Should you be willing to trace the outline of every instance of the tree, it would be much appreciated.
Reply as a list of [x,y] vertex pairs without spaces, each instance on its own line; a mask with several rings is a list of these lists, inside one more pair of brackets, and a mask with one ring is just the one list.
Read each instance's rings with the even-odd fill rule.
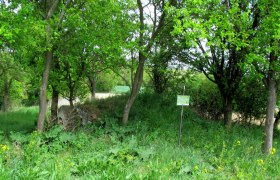
[[86,76],[88,80],[88,86],[91,92],[91,99],[94,99],[96,88],[97,78],[100,74],[108,69],[112,69],[118,74],[121,68],[121,65],[125,63],[124,52],[128,45],[127,40],[131,35],[134,30],[134,26],[130,16],[130,11],[134,5],[133,1],[130,2],[126,1],[119,1],[115,2],[107,1],[92,1],[92,3],[86,3],[86,10],[82,14],[83,19],[87,25],[87,32],[84,33],[85,37],[86,68],[85,70]]
[[[154,43],[154,41],[162,29],[163,28],[165,19],[166,13],[164,10],[165,6],[166,8],[166,3],[164,0],[160,1],[157,1],[158,2],[160,11],[159,10],[158,14],[154,14],[153,19],[155,23],[152,25],[150,29],[146,29],[147,25],[144,23],[146,22],[144,14],[144,8],[146,8],[151,2],[155,2],[155,1],[151,1],[146,5],[142,5],[144,4],[140,1],[142,0],[137,0],[137,4],[139,13],[139,26],[138,35],[139,33],[138,40],[138,63],[132,86],[132,89],[129,97],[124,108],[123,116],[122,121],[123,124],[127,124],[130,111],[131,108],[141,87],[143,81],[144,65],[150,51]],[[170,0],[169,3],[172,4],[176,1]]]
[[[209,80],[215,83],[218,87],[223,100],[224,112],[224,121],[227,126],[230,127],[232,123],[233,98],[238,88],[243,75],[240,64],[243,63],[248,52],[249,33],[254,25],[250,13],[252,9],[250,1],[214,1],[185,1],[183,7],[175,12],[175,27],[173,33],[176,34],[181,34],[185,37],[186,47],[185,49],[188,53],[185,58],[185,62],[191,65],[197,70],[203,72]],[[171,13],[174,9],[170,9]]]
[[[45,12],[44,17],[43,17],[46,24],[45,31],[46,35],[45,54],[44,68],[42,78],[42,82],[40,90],[39,111],[39,113],[37,123],[37,127],[38,131],[42,132],[44,129],[44,123],[47,107],[47,103],[46,99],[48,83],[49,76],[53,55],[53,47],[52,40],[55,30],[59,28],[64,17],[65,13],[65,7],[68,7],[71,2],[71,0],[60,2],[60,0],[45,0],[44,6],[39,2],[33,2],[38,6],[39,12],[40,13],[41,13]],[[59,13],[57,13],[57,12],[59,8]]]
[[241,118],[246,122],[251,123],[256,120],[261,120],[261,125],[266,111],[266,100],[267,94],[266,89],[260,77],[253,73],[248,71],[244,76],[237,92],[234,99],[235,99],[236,103],[235,104],[235,111],[236,111],[241,114]]
[[3,80],[3,85],[2,94],[3,92],[2,99],[2,111],[4,112],[8,111],[10,104],[10,92],[12,85],[13,79],[16,72],[14,71],[17,71],[17,67],[15,65],[14,61],[10,55],[6,52],[0,52],[0,68],[1,74],[0,74]]
[[[58,29],[57,34],[53,43],[53,59],[51,77],[52,95],[52,105],[51,109],[52,113],[52,120],[56,119],[58,94],[62,95],[70,101],[70,106],[73,107],[73,101],[78,95],[84,95],[86,94],[84,86],[88,84],[92,95],[92,99],[94,98],[96,85],[96,78],[99,73],[113,66],[116,68],[116,63],[121,60],[123,44],[129,33],[129,23],[126,19],[129,10],[124,6],[122,1],[118,2],[104,1],[95,1],[93,0],[74,5],[70,8],[66,9],[64,14],[65,18]],[[87,77],[88,82],[85,81]]]
[[253,65],[258,74],[263,77],[263,81],[268,93],[267,100],[266,114],[265,129],[265,138],[263,146],[263,153],[269,154],[272,148],[273,138],[274,116],[275,109],[277,96],[276,94],[277,90],[277,85],[280,79],[280,60],[279,56],[280,36],[280,29],[279,25],[280,13],[279,15],[280,8],[280,4],[276,2],[269,0],[261,0],[257,1],[253,4],[254,10],[254,22],[255,26],[253,34],[253,40],[250,45],[251,45],[251,53],[246,64]]
[[[151,60],[150,64],[152,73],[152,80],[154,89],[156,93],[161,94],[165,91],[167,84],[168,79],[169,79],[167,70],[169,62],[173,59],[175,55],[174,53],[177,49],[178,46],[173,46],[177,43],[174,42],[175,38],[171,36],[171,33],[173,29],[173,22],[171,18],[166,17],[165,20],[166,21],[165,25],[162,29],[158,36],[155,40],[155,43],[153,47],[153,52],[149,57]],[[153,5],[155,13],[157,12],[157,6],[154,1]],[[157,21],[153,21],[154,26],[156,26]]]
[[[26,80],[26,71],[28,71],[27,64],[29,64],[29,59],[31,54],[29,50],[31,49],[39,51],[37,39],[43,36],[39,28],[43,26],[40,21],[36,21],[33,16],[32,18],[33,12],[29,10],[33,7],[25,1],[14,1],[9,3],[1,2],[0,5],[1,10],[0,19],[1,23],[0,32],[0,76],[3,76],[3,110],[5,111],[9,108],[10,100],[10,92],[12,88],[16,85],[23,86]],[[24,89],[21,89],[17,92],[21,91],[23,93]]]

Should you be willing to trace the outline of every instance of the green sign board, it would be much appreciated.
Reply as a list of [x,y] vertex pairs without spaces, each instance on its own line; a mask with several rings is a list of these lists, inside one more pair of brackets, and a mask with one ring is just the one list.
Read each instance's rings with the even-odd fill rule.
[[129,86],[116,86],[112,88],[111,92],[119,94],[124,94],[130,92],[130,90]]
[[190,96],[182,95],[177,95],[177,105],[180,106],[189,106],[189,104]]

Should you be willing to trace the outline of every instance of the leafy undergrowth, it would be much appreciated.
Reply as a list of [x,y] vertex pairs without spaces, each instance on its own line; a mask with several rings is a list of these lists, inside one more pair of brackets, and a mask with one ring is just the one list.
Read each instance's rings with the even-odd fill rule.
[[[59,127],[55,127],[48,132],[41,134],[36,132],[26,135],[19,133],[11,133],[9,137],[2,135],[0,149],[0,179],[211,179],[279,179],[280,165],[279,145],[276,141],[271,155],[265,156],[261,154],[262,131],[259,127],[235,126],[230,130],[226,130],[220,123],[216,122],[203,120],[198,117],[189,109],[185,108],[182,145],[178,147],[178,127],[180,116],[180,107],[175,106],[175,97],[163,97],[145,94],[139,97],[131,113],[130,123],[126,126],[120,126],[117,121],[121,112],[124,102],[120,96],[102,102],[104,116],[101,123],[85,127],[75,132],[65,132]],[[98,101],[95,106],[101,106]],[[105,112],[109,105],[111,109]]]

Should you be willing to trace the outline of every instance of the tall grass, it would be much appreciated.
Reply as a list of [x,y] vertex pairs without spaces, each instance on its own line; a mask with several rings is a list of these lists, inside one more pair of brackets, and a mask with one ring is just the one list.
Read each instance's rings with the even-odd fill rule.
[[279,142],[275,141],[273,153],[265,157],[260,150],[262,139],[262,129],[258,127],[236,125],[230,130],[225,129],[221,123],[201,119],[189,108],[185,108],[182,142],[181,146],[178,145],[178,131],[180,116],[180,107],[176,106],[176,96],[162,96],[147,94],[142,94],[138,99],[132,109],[130,121],[127,126],[119,126],[118,121],[125,101],[123,96],[117,97],[93,103],[96,106],[102,108],[103,112],[102,123],[85,127],[75,132],[65,132],[59,127],[55,127],[48,132],[41,134],[34,132],[27,135],[11,134],[10,139],[4,139],[0,146],[0,179],[130,179],[278,179],[280,172]]
[[35,128],[36,119],[38,114],[38,107],[27,107],[25,108],[20,108],[14,111],[8,112],[0,112],[0,131],[4,131],[7,132],[11,131],[20,132],[32,132]]

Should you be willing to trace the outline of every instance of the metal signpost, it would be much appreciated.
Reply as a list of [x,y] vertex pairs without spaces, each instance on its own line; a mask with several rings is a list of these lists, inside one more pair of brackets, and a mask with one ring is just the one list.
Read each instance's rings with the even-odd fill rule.
[[177,95],[177,105],[180,106],[181,106],[181,117],[179,129],[178,138],[178,143],[180,146],[181,142],[182,126],[183,120],[183,116],[184,106],[189,106],[189,104],[190,96],[184,95],[185,89],[185,85],[184,88],[183,95]]

